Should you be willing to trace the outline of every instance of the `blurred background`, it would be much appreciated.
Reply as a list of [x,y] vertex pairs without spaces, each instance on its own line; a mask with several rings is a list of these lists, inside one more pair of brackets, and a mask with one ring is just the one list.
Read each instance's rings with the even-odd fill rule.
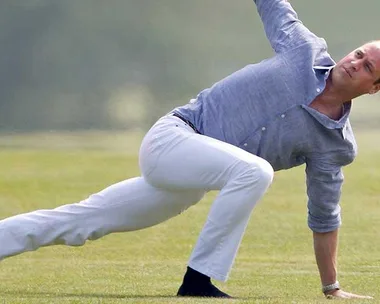
[[[252,0],[93,0],[0,0],[0,130],[3,134],[48,131],[105,130],[146,130],[156,119],[176,106],[184,104],[201,90],[247,64],[260,61],[273,54],[265,37],[261,23]],[[321,0],[317,1],[291,0],[292,4],[305,24],[318,35],[325,38],[329,45],[330,53],[336,61],[356,47],[369,40],[380,39],[380,27],[378,21],[380,2],[373,0]],[[351,121],[355,128],[371,128],[380,126],[379,96],[363,97],[355,103]]]

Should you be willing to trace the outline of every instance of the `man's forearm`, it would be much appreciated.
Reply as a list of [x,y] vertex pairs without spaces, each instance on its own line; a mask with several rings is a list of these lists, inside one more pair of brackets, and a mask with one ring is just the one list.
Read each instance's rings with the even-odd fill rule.
[[320,275],[322,285],[327,285],[335,283],[337,279],[337,260],[338,238],[338,229],[331,232],[325,233],[321,233],[313,232],[314,244],[314,249],[317,263]]

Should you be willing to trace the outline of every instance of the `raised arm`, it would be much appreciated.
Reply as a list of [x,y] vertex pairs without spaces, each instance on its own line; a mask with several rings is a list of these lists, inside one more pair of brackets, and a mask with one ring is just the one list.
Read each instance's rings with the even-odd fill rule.
[[266,35],[272,47],[276,53],[279,53],[296,47],[306,42],[317,38],[314,34],[307,29],[298,18],[297,14],[290,4],[287,0],[254,0],[259,14],[263,23]]

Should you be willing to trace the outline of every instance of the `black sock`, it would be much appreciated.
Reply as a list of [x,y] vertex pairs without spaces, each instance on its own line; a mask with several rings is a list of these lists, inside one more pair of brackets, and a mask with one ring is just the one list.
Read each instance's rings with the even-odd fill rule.
[[184,283],[199,285],[210,283],[211,283],[211,278],[189,267],[187,267],[187,269],[186,273],[184,277]]
[[184,277],[183,282],[178,291],[177,296],[202,297],[230,298],[232,298],[229,295],[221,291],[215,286],[211,282],[211,278],[189,267],[187,267],[187,271]]

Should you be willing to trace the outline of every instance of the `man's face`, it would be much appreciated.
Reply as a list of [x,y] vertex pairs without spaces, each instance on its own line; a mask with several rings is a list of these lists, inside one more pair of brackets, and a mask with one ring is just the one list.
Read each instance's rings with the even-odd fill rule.
[[361,95],[369,93],[372,94],[377,92],[380,88],[380,84],[375,85],[374,83],[380,78],[380,42],[371,42],[360,47],[347,55],[337,63],[332,72],[332,82],[334,86],[341,87],[354,98]]

